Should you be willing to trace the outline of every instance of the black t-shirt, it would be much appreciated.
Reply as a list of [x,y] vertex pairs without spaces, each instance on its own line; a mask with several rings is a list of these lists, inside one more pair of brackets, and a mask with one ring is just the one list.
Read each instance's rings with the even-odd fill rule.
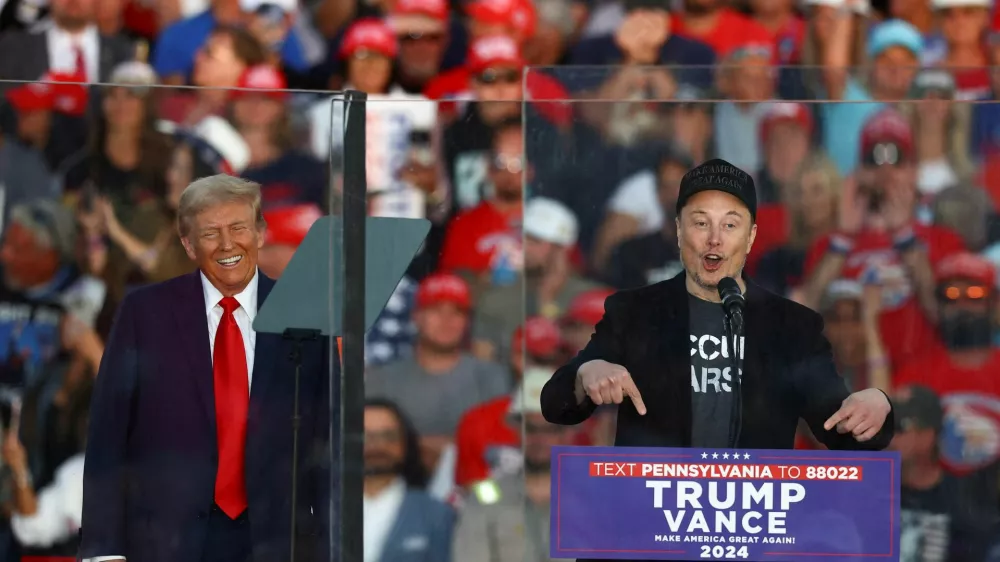
[[474,103],[470,103],[464,114],[458,119],[446,127],[444,133],[444,151],[446,170],[452,189],[453,204],[457,210],[472,208],[489,195],[489,167],[493,140],[494,128],[481,119]]
[[986,538],[985,531],[990,522],[980,520],[982,514],[975,514],[962,502],[961,483],[957,478],[945,473],[941,481],[932,488],[921,490],[901,486],[900,562],[953,562],[983,560]]
[[326,166],[323,162],[309,155],[294,150],[285,152],[278,158],[264,166],[249,168],[242,173],[244,177],[261,185],[262,206],[265,211],[292,205],[313,203],[323,210],[327,207],[326,196],[328,177]]
[[608,282],[617,289],[627,289],[640,287],[656,283],[673,277],[683,269],[676,240],[669,240],[659,231],[630,239],[617,246],[613,252],[607,270]]
[[692,447],[719,448],[728,446],[733,400],[731,349],[724,327],[724,311],[720,303],[707,302],[689,294],[690,352],[692,399]]

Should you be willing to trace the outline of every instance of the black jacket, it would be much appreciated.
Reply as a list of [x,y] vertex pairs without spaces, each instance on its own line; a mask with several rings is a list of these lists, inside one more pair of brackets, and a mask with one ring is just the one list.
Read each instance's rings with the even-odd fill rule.
[[[585,421],[597,407],[587,398],[578,406],[574,395],[576,374],[581,365],[596,358],[624,366],[630,373],[648,410],[642,417],[629,402],[619,406],[615,445],[638,447],[691,447],[692,420],[688,299],[683,270],[675,278],[642,288],[615,293],[605,301],[605,313],[588,345],[569,363],[557,370],[541,391],[542,414],[551,423],[570,425]],[[774,294],[747,280],[742,388],[743,404],[742,429],[738,445],[742,449],[792,449],[799,417],[805,419],[815,436],[831,449],[882,450],[893,437],[894,417],[891,410],[877,436],[865,443],[858,442],[850,435],[824,430],[823,423],[838,409],[849,392],[835,369],[830,344],[823,335],[823,319],[810,309]]]
[[[606,300],[605,313],[589,343],[571,362],[557,370],[542,390],[541,401],[543,416],[551,423],[570,425],[585,421],[597,407],[588,398],[577,406],[574,394],[576,372],[582,364],[598,358],[624,367],[629,371],[647,408],[647,414],[641,417],[630,403],[619,408],[615,446],[654,447],[687,447],[691,446],[692,404],[690,381],[688,297],[684,271],[669,280],[638,289],[618,292]],[[852,450],[884,450],[893,436],[894,419],[891,411],[878,435],[867,442],[858,442],[850,435],[824,430],[823,425],[850,393],[835,369],[830,344],[823,335],[823,319],[810,309],[769,292],[747,280],[745,320],[745,347],[742,382],[743,412],[739,447],[753,449],[792,449],[799,417],[806,421],[817,438],[831,449]]]

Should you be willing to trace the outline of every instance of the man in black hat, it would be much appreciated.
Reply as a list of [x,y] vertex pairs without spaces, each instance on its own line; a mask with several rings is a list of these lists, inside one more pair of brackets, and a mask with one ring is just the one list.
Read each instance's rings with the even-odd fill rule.
[[947,473],[941,465],[939,454],[939,441],[945,418],[944,410],[938,396],[928,387],[921,385],[909,385],[897,389],[893,396],[896,426],[891,448],[900,452],[901,461],[901,485],[900,560],[905,561],[928,561],[954,562],[984,559],[989,526],[995,519],[995,513],[981,512],[969,505],[963,492],[965,482]]
[[[824,337],[821,316],[807,308],[762,289],[741,274],[755,237],[757,200],[753,178],[727,161],[715,159],[694,168],[683,177],[677,201],[677,235],[684,271],[669,280],[638,289],[621,291],[606,299],[604,316],[587,346],[549,379],[540,398],[545,419],[557,424],[577,424],[587,419],[599,404],[619,403],[616,446],[792,449],[798,419],[805,419],[818,439],[832,449],[884,449],[893,436],[892,408],[888,397],[878,389],[868,389],[850,394],[836,371],[828,341]],[[720,302],[719,285],[724,278],[733,278],[745,300],[742,312],[744,329],[727,330],[727,313]],[[740,342],[735,354],[729,341]]]

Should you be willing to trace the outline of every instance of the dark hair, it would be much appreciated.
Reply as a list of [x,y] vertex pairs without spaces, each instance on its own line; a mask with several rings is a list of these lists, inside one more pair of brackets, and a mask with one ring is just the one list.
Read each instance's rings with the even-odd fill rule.
[[393,414],[396,419],[402,433],[404,442],[404,452],[402,470],[401,474],[409,487],[419,489],[425,488],[429,480],[429,474],[422,461],[419,444],[419,436],[412,423],[397,404],[392,400],[381,398],[366,399],[365,408],[379,408],[387,410]]
[[231,25],[219,25],[213,29],[212,34],[223,34],[227,35],[231,38],[233,50],[236,56],[249,67],[262,64],[267,60],[267,52],[264,46],[248,31],[240,27]]
[[[138,140],[140,152],[140,158],[136,168],[137,176],[133,184],[126,186],[131,190],[147,189],[156,194],[165,190],[165,172],[169,165],[169,157],[173,139],[157,130],[158,113],[156,103],[158,91],[151,88],[142,99],[143,109],[143,121],[140,126],[140,135]],[[105,177],[106,168],[102,165],[104,161],[105,141],[108,134],[108,125],[102,104],[101,111],[96,113],[90,118],[91,124],[89,143],[90,162],[88,166],[89,177],[102,194],[112,186],[108,183],[114,178]],[[103,95],[108,95],[118,87],[111,87],[104,90]]]

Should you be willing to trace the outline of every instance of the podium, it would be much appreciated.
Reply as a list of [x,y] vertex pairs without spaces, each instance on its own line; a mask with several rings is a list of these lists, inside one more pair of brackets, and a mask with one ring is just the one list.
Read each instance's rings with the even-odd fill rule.
[[805,560],[843,561],[869,559],[900,560],[900,457],[898,452],[582,447],[554,447],[552,453],[550,556],[554,558],[588,558],[638,560],[747,560],[794,562]]

